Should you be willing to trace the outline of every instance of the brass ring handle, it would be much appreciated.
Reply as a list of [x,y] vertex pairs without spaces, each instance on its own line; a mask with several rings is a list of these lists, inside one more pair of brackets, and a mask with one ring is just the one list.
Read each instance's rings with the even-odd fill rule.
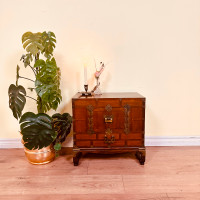
[[111,144],[115,142],[115,136],[113,134],[109,140],[106,134],[104,137],[104,142],[108,144]]

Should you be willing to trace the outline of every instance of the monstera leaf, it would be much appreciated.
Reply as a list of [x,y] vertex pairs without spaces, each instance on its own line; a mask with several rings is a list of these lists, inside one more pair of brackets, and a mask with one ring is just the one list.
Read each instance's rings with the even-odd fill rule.
[[44,48],[42,51],[42,52],[46,58],[50,58],[53,54],[53,49],[54,51],[56,41],[56,37],[54,33],[53,32],[49,32],[47,33],[46,31],[42,33],[42,44]]
[[19,85],[20,86],[16,86],[13,84],[11,84],[8,91],[9,99],[9,106],[13,113],[13,115],[16,119],[20,118],[22,111],[26,102],[26,97],[25,99],[26,92],[23,86]]
[[17,64],[16,73],[16,86],[18,86],[18,80],[20,76],[19,77],[19,72],[20,68]]
[[[65,113],[61,115],[60,113],[57,113],[52,116],[53,120],[53,123],[54,129],[57,133],[57,136],[55,141],[54,142],[56,148],[57,148],[61,147],[62,146],[58,144],[64,142],[67,136],[70,132],[72,120],[72,118],[69,113]],[[58,150],[60,149],[55,149]]]
[[43,46],[42,44],[42,40],[41,37],[42,33],[38,32],[38,33],[27,32],[23,34],[22,38],[23,48],[26,49],[27,52],[33,54],[34,56],[45,48]]
[[31,112],[26,112],[28,113],[23,114],[20,120],[20,124],[21,134],[23,135],[24,145],[27,148],[31,150],[34,149],[40,149],[49,145],[52,143],[56,136],[56,132],[54,130],[52,126],[52,119],[49,115],[42,113],[40,113],[36,115],[35,114]]
[[52,60],[47,59],[46,63],[45,61],[41,59],[36,61],[34,67],[39,69],[39,73],[36,75],[36,79],[35,84],[37,95],[41,98],[42,102],[42,104],[38,101],[39,104],[38,107],[41,106],[43,107],[40,109],[42,112],[46,112],[52,108],[52,109],[56,110],[62,98],[61,95],[61,90],[59,89],[60,83],[60,69],[57,67],[56,62],[54,58],[50,59]]
[[22,60],[24,64],[25,67],[30,66],[30,64],[33,60],[33,59],[32,55],[33,56],[31,53],[27,53],[29,54],[23,55],[22,56],[20,60],[21,61]]

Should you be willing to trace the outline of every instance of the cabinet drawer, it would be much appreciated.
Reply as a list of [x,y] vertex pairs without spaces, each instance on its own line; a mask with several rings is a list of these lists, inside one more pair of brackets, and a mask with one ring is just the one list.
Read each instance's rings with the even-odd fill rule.
[[130,147],[135,147],[133,146],[137,147],[140,147],[144,145],[144,141],[142,140],[128,140],[127,142],[127,146]]
[[76,100],[72,100],[72,104],[73,108],[75,107],[79,107],[77,108],[82,107],[88,107],[86,106],[91,105],[95,107],[97,106],[97,101],[94,99],[78,99]]
[[104,108],[108,105],[110,105],[112,107],[121,107],[121,101],[118,99],[99,99],[97,102],[97,107],[104,107]]
[[[105,133],[99,133],[101,134],[97,134],[97,139],[100,140],[104,140],[105,138]],[[114,135],[113,133],[110,135],[113,135],[115,139],[115,140],[119,140],[120,136],[120,135],[115,133]]]
[[104,108],[108,105],[110,105],[112,107],[121,107],[121,101],[118,99],[95,99],[97,100],[91,99],[78,99],[80,100],[73,101],[73,107],[87,107],[88,105],[92,105],[93,107],[100,108],[104,107]]
[[[143,133],[131,133],[126,135],[126,134],[113,133],[109,135],[107,135],[104,133],[99,133],[88,135],[90,134],[81,133],[79,133],[74,135],[74,140],[75,144],[79,147],[85,147],[83,148],[94,147],[96,148],[101,147],[110,147],[135,146],[142,146],[144,140],[144,136]],[[113,137],[113,141],[112,139]]]
[[84,134],[78,133],[80,134],[75,134],[74,137],[76,141],[87,140],[96,140],[97,139],[96,134]]
[[144,103],[143,99],[122,99],[122,106],[124,106],[128,104],[129,105],[133,107],[136,107],[134,106],[139,107],[143,107],[145,105],[145,101]]
[[89,141],[75,141],[74,144],[75,145],[79,148],[90,148],[91,146],[91,142]]
[[113,143],[108,144],[103,141],[93,141],[93,147],[97,148],[101,147],[105,147],[109,148],[114,147],[124,147],[125,145],[125,141],[123,140],[118,140],[120,141],[116,141]]
[[144,138],[144,134],[142,133],[134,133],[124,134],[125,133],[121,134],[121,139],[128,140],[142,140]]

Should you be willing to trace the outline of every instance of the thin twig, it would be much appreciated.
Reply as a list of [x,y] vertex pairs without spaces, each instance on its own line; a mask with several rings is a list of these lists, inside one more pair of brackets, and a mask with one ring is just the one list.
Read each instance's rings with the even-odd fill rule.
[[36,82],[33,80],[25,77],[19,76],[19,78],[21,78],[29,80],[33,82]]
[[31,68],[35,75],[36,77],[36,72],[33,67],[29,64],[28,66]]

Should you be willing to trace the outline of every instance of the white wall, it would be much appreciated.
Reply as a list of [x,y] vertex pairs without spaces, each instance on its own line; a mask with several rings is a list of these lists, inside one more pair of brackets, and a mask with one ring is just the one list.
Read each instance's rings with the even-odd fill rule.
[[[78,91],[83,90],[83,63],[87,60],[91,88],[94,84],[93,74],[95,69],[93,61],[94,57],[97,62],[103,61],[107,64],[101,78],[101,87],[103,92],[132,92],[137,91],[146,97],[146,136],[195,136],[200,135],[200,0],[78,0],[6,0],[0,0],[0,86],[1,96],[0,100],[1,122],[1,129],[0,138],[19,138],[19,126],[8,107],[8,98],[7,91],[10,84],[15,82],[16,65],[20,64],[23,76],[31,74],[25,71],[19,60],[24,51],[21,42],[21,37],[24,32],[29,31],[35,32],[42,31],[53,31],[57,37],[57,46],[55,50],[55,57],[62,73],[62,80],[61,84],[63,96],[63,100],[57,111],[71,112],[71,98]],[[25,110],[36,111],[34,103],[30,100]],[[26,80],[20,83],[29,86]]]

